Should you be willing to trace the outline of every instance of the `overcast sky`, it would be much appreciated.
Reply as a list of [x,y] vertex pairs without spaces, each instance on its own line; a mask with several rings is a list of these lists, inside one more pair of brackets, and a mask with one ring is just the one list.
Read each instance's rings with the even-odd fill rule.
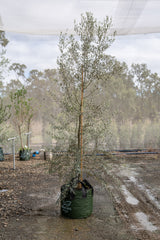
[[[28,70],[34,69],[43,70],[49,68],[56,68],[56,61],[59,54],[58,45],[58,32],[68,29],[72,31],[74,18],[79,22],[80,14],[90,10],[98,20],[102,20],[107,15],[113,18],[113,29],[116,29],[118,35],[112,46],[108,49],[108,53],[116,57],[119,61],[124,61],[129,65],[132,63],[146,63],[152,72],[156,72],[160,75],[160,6],[160,0],[44,0],[0,0],[0,29],[6,30],[7,36],[10,42],[7,47],[7,56],[11,62],[23,63],[27,66]],[[134,33],[142,33],[135,35],[130,35]],[[31,33],[36,34],[31,36]]]
[[[15,63],[26,64],[28,71],[34,69],[43,70],[49,68],[56,68],[56,61],[59,54],[58,43],[59,36],[54,35],[52,36],[45,36],[33,35],[6,33],[7,38],[9,39],[9,43],[7,47],[7,57],[12,63],[17,62]],[[133,63],[147,63],[148,67],[152,72],[157,72],[160,76],[160,33],[158,34],[151,34],[135,35],[117,36],[113,45],[109,48],[107,53],[111,55],[116,57],[119,61],[125,61],[129,66]]]

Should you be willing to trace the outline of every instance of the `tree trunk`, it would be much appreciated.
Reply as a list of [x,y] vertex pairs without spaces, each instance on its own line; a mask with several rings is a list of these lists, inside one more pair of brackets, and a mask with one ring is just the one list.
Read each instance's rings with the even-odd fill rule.
[[[83,95],[84,91],[83,82],[83,67],[82,70],[82,74],[81,89],[81,100],[80,111],[79,120],[78,135],[78,150],[80,150],[80,180],[83,181]],[[78,188],[81,188],[82,187],[80,183],[78,184]]]
[[81,174],[80,178],[82,182],[83,180],[83,95],[84,91],[83,80],[83,67],[82,70],[82,80],[81,84],[82,82],[81,87],[81,100],[80,113],[81,111],[80,118],[80,141],[81,157]]
[[[31,116],[28,120],[27,125],[27,132],[29,133],[30,132],[31,120]],[[30,145],[29,140],[29,135],[27,135],[27,142],[26,143],[28,144],[26,144],[29,148],[29,143]]]
[[78,128],[78,151],[80,151],[81,147],[81,114],[79,115]]
[[21,127],[22,126],[18,125],[19,136],[20,138],[21,147],[23,150],[23,143],[22,138]]

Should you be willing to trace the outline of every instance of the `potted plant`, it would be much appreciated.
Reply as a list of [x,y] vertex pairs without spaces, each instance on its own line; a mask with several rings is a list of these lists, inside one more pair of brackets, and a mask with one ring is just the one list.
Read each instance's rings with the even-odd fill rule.
[[[62,216],[76,219],[85,218],[89,217],[92,213],[93,207],[93,188],[89,182],[85,179],[84,178],[81,182],[79,179],[79,178],[74,178],[68,183],[70,184],[66,184],[61,187],[61,212]],[[80,183],[80,187],[79,185]]]
[[31,153],[31,149],[26,146],[25,146],[19,150],[19,158],[21,161],[25,161],[30,159]]
[[[100,88],[103,81],[106,81],[106,76],[107,74],[106,69],[107,55],[104,53],[114,40],[112,34],[109,38],[108,33],[111,23],[110,19],[107,16],[102,23],[93,18],[92,13],[86,13],[86,15],[81,15],[81,22],[77,25],[75,21],[74,27],[75,35],[66,36],[68,34],[60,34],[59,47],[61,54],[57,62],[59,67],[60,78],[59,81],[60,87],[63,93],[63,98],[61,103],[61,107],[68,117],[68,123],[72,129],[74,125],[71,121],[76,121],[75,128],[77,139],[75,139],[75,160],[71,159],[69,155],[67,161],[71,161],[70,167],[73,167],[73,171],[68,182],[61,187],[61,212],[63,216],[73,218],[84,218],[90,216],[92,212],[93,202],[93,188],[87,180],[83,178],[83,172],[84,140],[83,136],[87,128],[95,127],[91,125],[93,117],[97,119],[103,114],[102,108],[103,106],[105,110],[105,106],[100,98],[98,104],[95,99],[96,95],[101,92]],[[58,162],[54,159],[55,162],[50,162],[50,168],[56,170]],[[60,166],[65,171],[61,174],[69,172],[65,163]],[[58,126],[56,129],[62,130]]]

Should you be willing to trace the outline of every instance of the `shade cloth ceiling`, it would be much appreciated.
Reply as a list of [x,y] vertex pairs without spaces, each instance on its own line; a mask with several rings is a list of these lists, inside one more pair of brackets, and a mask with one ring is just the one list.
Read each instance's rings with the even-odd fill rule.
[[73,33],[73,23],[75,19],[79,22],[81,14],[87,11],[92,12],[98,20],[103,20],[106,15],[112,18],[112,31],[116,30],[117,35],[142,34],[149,33],[160,33],[160,0],[26,0],[0,0],[0,30],[11,32],[44,35],[56,35],[67,30]]

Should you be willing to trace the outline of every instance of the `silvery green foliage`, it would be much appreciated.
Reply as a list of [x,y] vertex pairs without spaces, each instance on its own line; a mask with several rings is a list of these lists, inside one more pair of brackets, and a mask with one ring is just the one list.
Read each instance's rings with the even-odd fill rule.
[[[81,120],[81,112],[82,108],[81,101],[81,93],[83,88],[84,101],[83,106],[83,136],[84,134],[83,142],[83,146],[94,138],[96,139],[96,146],[98,139],[98,135],[101,137],[107,129],[108,119],[104,119],[104,112],[108,110],[108,103],[104,101],[105,93],[102,86],[107,83],[108,78],[107,77],[110,70],[107,64],[109,60],[108,56],[106,55],[106,51],[114,40],[114,36],[109,36],[109,31],[111,24],[111,20],[107,16],[103,22],[99,22],[94,18],[92,13],[87,12],[84,16],[82,13],[80,23],[74,22],[74,27],[75,35],[69,35],[61,33],[59,41],[60,56],[57,61],[59,68],[60,77],[59,80],[59,84],[63,95],[61,103],[62,114],[58,125],[54,129],[55,131],[59,130],[62,132],[61,126],[65,124],[66,130],[64,127],[64,136],[71,131],[69,130],[73,128],[72,132],[75,132],[75,142],[78,146],[71,150],[73,155],[68,155],[67,159],[62,156],[60,162],[55,155],[52,161],[49,163],[50,172],[58,170],[58,174],[69,174],[69,180],[80,175],[80,147],[80,138],[81,134],[80,130]],[[74,137],[68,136],[68,137],[73,143]],[[82,89],[82,75],[84,80],[84,84]],[[65,116],[65,121],[63,121],[64,114]],[[62,123],[60,125],[61,119]]]
[[[55,152],[55,154],[53,151],[53,159],[51,160],[47,159],[49,160],[44,164],[48,164],[47,168],[49,168],[49,173],[53,174],[58,177],[59,181],[60,181],[60,185],[65,183],[66,185],[65,192],[64,190],[62,194],[60,197],[57,202],[58,203],[60,199],[64,199],[66,196],[70,187],[70,191],[71,190],[77,187],[77,178],[79,175],[76,168],[75,164],[75,156],[71,154],[66,152],[66,153],[59,154]],[[115,161],[114,160],[113,156],[106,152],[103,152],[103,156],[97,156],[96,153],[91,152],[91,153],[84,156],[84,166],[83,166],[85,174],[85,178],[89,178],[90,177],[98,182],[99,182],[105,187],[107,187],[108,182],[106,179],[106,173],[109,172],[112,167],[111,161]]]
[[[108,32],[111,25],[111,21],[107,16],[103,22],[99,22],[95,19],[91,13],[86,13],[86,15],[81,15],[81,21],[78,25],[75,21],[74,27],[75,35],[60,34],[59,47],[61,55],[57,61],[61,75],[61,85],[63,90],[66,91],[68,90],[67,94],[71,101],[71,104],[74,103],[74,106],[79,103],[79,94],[78,90],[81,86],[82,70],[83,67],[84,77],[84,90],[88,89],[90,86],[97,82],[97,79],[102,79],[108,69],[106,67],[106,52],[107,48],[111,45],[114,40],[114,36],[108,36]],[[76,99],[76,103],[72,101]],[[72,97],[74,93],[74,98]]]
[[[108,103],[104,99],[105,94],[101,85],[107,84],[107,75],[109,74],[108,57],[105,52],[114,41],[114,35],[109,35],[109,31],[111,24],[111,19],[107,17],[101,22],[99,22],[94,18],[92,13],[87,12],[86,14],[82,14],[80,23],[74,22],[74,27],[75,35],[69,35],[61,33],[59,41],[60,56],[57,61],[61,77],[59,81],[63,95],[61,106],[71,127],[75,130],[75,141],[78,145],[79,149],[80,135],[79,130],[80,132],[81,87],[82,72],[83,70],[84,84],[84,112],[83,116],[84,120],[84,141],[90,138],[89,135],[95,128],[97,124],[103,126],[97,128],[96,134],[101,133],[108,121],[108,120],[103,118],[104,114],[108,109]],[[103,124],[99,123],[103,122]]]

